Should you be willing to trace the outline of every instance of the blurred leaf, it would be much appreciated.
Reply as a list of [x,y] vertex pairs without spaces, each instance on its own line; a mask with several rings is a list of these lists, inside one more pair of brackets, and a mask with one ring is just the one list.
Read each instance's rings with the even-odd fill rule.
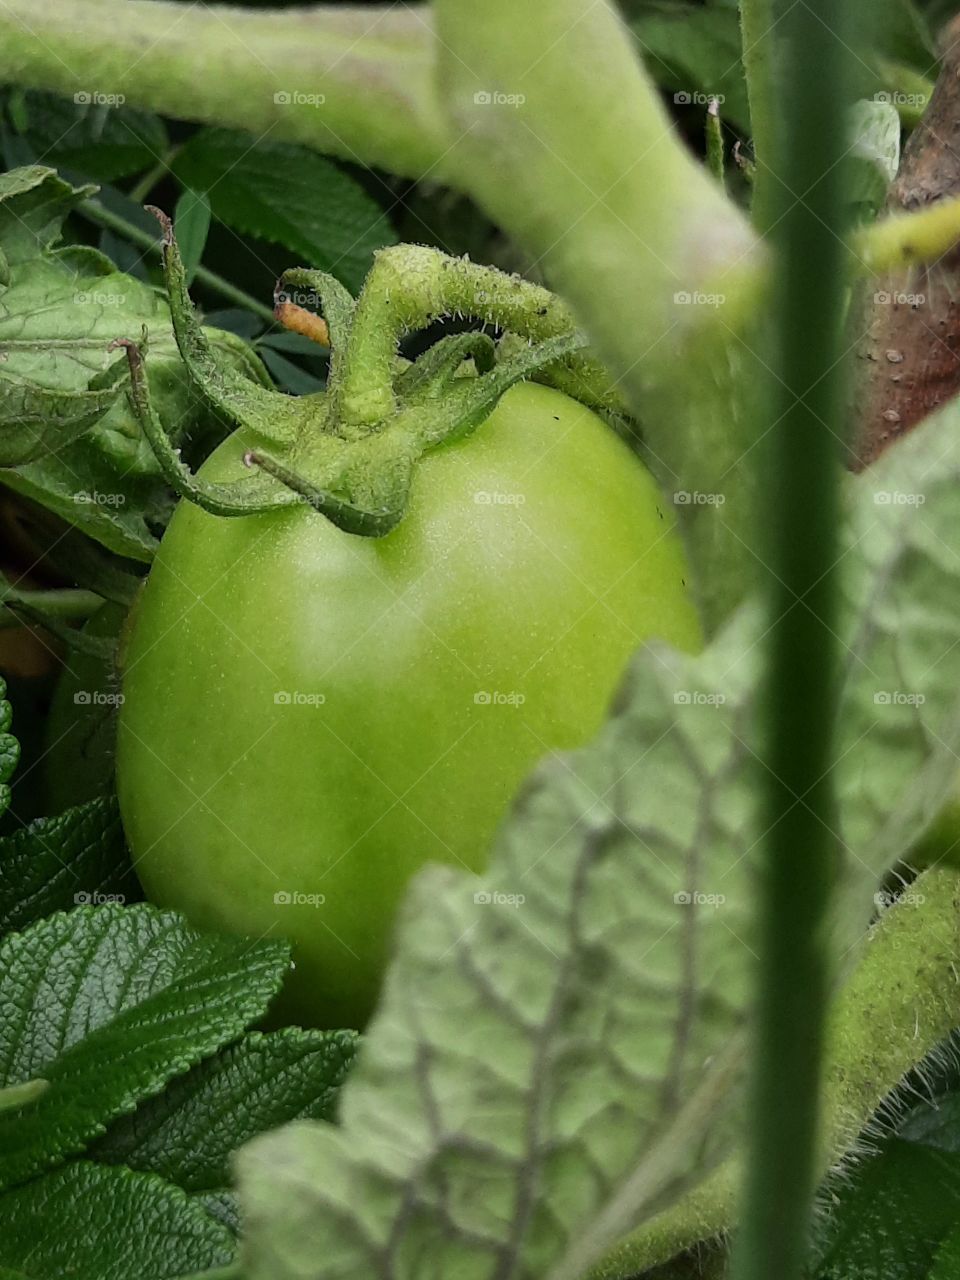
[[211,212],[209,199],[205,193],[186,188],[179,197],[174,211],[174,226],[188,284],[192,281],[194,274],[202,259],[210,226]]
[[178,152],[172,167],[182,184],[208,193],[214,215],[232,229],[282,245],[298,258],[290,265],[304,265],[327,270],[356,292],[371,264],[374,249],[396,241],[385,213],[359,184],[340,167],[306,147],[258,140],[250,135],[221,129],[203,128]]
[[164,123],[158,116],[123,104],[101,109],[95,100],[96,89],[92,85],[73,99],[46,91],[24,90],[16,117],[18,130],[36,154],[47,164],[79,168],[96,180],[107,181],[138,173],[155,165],[167,151],[169,143]]

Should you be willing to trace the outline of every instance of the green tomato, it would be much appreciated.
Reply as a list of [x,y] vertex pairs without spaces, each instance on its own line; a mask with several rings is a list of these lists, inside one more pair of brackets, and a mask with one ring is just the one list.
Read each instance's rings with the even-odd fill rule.
[[[379,539],[348,535],[306,506],[226,520],[182,502],[169,525],[133,619],[126,652],[117,764],[122,815],[137,869],[149,897],[203,927],[291,938],[295,959],[282,1016],[327,1026],[361,1026],[377,997],[399,901],[411,876],[428,861],[483,872],[494,834],[525,775],[542,755],[580,745],[598,731],[631,652],[652,635],[692,650],[701,642],[679,538],[645,467],[594,413],[553,389],[527,383],[511,389],[476,434],[428,453],[417,466],[408,513],[395,530]],[[204,464],[203,477],[227,482],[243,475],[242,453],[256,442],[233,435]]]

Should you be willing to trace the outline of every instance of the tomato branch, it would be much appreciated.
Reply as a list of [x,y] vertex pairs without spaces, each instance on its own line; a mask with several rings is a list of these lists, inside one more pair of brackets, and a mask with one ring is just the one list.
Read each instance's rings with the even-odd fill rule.
[[11,0],[0,7],[0,79],[26,87],[56,90],[66,95],[122,95],[126,102],[180,118],[243,127],[255,135],[306,143],[326,153],[416,177],[437,166],[448,144],[433,92],[433,39],[428,11],[351,7],[331,7],[262,13],[224,6],[185,6],[160,0],[46,0],[40,7],[30,0]]

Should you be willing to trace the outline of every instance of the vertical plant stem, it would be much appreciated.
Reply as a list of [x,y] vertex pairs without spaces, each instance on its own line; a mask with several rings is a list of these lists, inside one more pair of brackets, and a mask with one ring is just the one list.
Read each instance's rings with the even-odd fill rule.
[[778,97],[781,108],[774,132],[777,181],[769,192],[775,267],[772,373],[767,400],[772,424],[766,486],[770,617],[768,681],[765,700],[766,830],[761,897],[759,988],[744,1219],[735,1262],[735,1280],[799,1280],[803,1273],[817,1165],[819,1106],[825,1021],[831,971],[827,920],[839,857],[831,773],[837,662],[834,646],[839,479],[844,395],[840,360],[845,267],[843,178],[845,45],[837,28],[843,9],[831,0],[780,1],[776,13],[782,48]]
[[740,0],[740,15],[744,72],[746,80],[750,113],[750,125],[756,161],[751,209],[754,223],[758,230],[765,232],[771,225],[774,201],[773,190],[778,182],[770,166],[776,153],[776,130],[777,108],[775,98],[774,56],[775,0]]

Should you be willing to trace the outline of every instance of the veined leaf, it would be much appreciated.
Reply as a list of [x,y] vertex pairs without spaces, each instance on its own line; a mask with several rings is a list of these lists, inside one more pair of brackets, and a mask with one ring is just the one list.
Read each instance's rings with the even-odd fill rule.
[[10,789],[9,782],[19,760],[19,745],[15,737],[9,732],[12,721],[12,711],[9,703],[5,698],[6,684],[0,676],[0,815],[7,809],[10,799]]
[[167,1082],[236,1038],[263,1013],[279,987],[290,959],[286,944],[201,934],[187,927],[181,917],[146,906],[84,907],[48,918],[0,943],[0,1007],[18,1013],[0,1024],[0,1088],[42,1078],[50,1085],[38,1098],[18,1111],[0,1110],[0,1186],[20,1182],[73,1153],[104,1132],[107,1123],[160,1091]]

